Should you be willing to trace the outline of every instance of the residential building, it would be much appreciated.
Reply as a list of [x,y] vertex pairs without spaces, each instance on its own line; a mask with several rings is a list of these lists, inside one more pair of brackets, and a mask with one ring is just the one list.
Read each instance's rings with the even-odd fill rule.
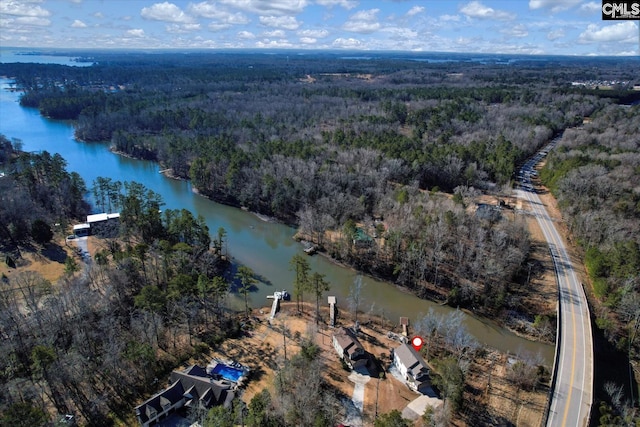
[[173,412],[184,407],[188,408],[201,405],[207,408],[218,405],[229,407],[235,397],[234,384],[228,381],[221,381],[215,380],[208,376],[204,368],[194,365],[182,372],[174,371],[170,376],[170,383],[169,387],[153,396],[135,409],[136,416],[141,426],[146,427],[153,425]]
[[393,359],[393,363],[397,368],[411,389],[420,393],[425,393],[426,390],[431,387],[429,369],[425,361],[415,349],[407,343],[403,343],[394,350]]
[[356,369],[360,367],[366,367],[368,360],[367,354],[359,341],[353,332],[347,328],[341,328],[334,334],[332,339],[334,347],[340,358],[344,360],[347,365],[352,369]]

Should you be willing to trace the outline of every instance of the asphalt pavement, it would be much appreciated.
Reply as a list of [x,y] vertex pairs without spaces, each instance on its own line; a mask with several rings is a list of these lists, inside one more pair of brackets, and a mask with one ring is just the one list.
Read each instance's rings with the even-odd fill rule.
[[525,164],[519,172],[519,184],[518,197],[529,202],[530,211],[536,218],[548,243],[556,272],[558,287],[558,330],[551,399],[547,421],[547,426],[574,426],[585,427],[589,424],[589,420],[593,397],[593,346],[590,316],[585,293],[581,283],[578,279],[563,241],[545,207],[538,195],[532,181],[536,174],[534,167],[553,146],[553,142]]

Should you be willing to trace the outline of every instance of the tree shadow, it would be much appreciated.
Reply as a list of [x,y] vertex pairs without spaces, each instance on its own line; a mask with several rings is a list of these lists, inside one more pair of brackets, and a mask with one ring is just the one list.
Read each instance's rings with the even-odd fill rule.
[[[228,270],[226,278],[229,284],[229,291],[236,294],[241,295],[243,286],[239,278],[235,277],[241,264],[235,263],[231,263]],[[263,283],[271,287],[271,282],[264,278],[260,275],[254,273],[252,278],[258,282],[248,287],[248,293],[256,293],[259,289],[258,285]],[[267,281],[265,283],[263,279]]]
[[54,243],[48,243],[39,253],[51,261],[60,263],[64,263],[66,261],[67,255],[66,251],[59,245]]
[[254,381],[259,382],[264,377],[266,373],[262,368],[263,367],[257,366],[259,367],[253,368],[251,369],[248,380],[250,381]]
[[[622,402],[637,401],[638,384],[632,372],[628,351],[628,347],[614,345],[606,336],[604,331],[601,329],[592,321],[593,342],[594,354],[594,402],[600,402],[604,401],[612,405],[611,398],[605,390],[605,384],[610,383],[621,388],[622,394]],[[597,420],[600,414],[599,410],[595,410],[596,405],[594,403],[594,418]]]
[[267,286],[273,286],[273,284],[269,279],[262,275],[258,274],[254,274],[254,278],[260,282],[261,283]]

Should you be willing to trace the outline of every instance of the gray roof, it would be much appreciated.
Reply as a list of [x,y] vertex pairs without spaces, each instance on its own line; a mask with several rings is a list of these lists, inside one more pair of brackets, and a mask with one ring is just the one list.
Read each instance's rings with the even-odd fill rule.
[[363,357],[366,357],[365,351],[363,347],[357,338],[350,329],[346,328],[342,328],[334,334],[334,337],[344,352],[346,357],[347,357],[351,360],[356,360]]
[[413,347],[406,343],[403,343],[394,350],[395,357],[407,368],[407,374],[411,376],[416,382],[422,382],[428,379],[429,369],[425,361]]
[[231,384],[229,383],[214,380],[207,375],[205,369],[194,364],[183,372],[175,371],[171,373],[169,387],[153,396],[142,404],[135,408],[136,414],[143,423],[155,417],[157,413],[163,412],[163,407],[168,405],[172,406],[184,398],[186,401],[185,405],[190,406],[199,400],[206,408],[216,405],[223,405],[227,408],[235,396],[235,392],[231,390]]

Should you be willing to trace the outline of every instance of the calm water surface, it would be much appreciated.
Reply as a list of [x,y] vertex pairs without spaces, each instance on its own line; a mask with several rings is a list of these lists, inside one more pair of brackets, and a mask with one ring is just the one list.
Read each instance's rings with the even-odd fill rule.
[[[60,153],[68,163],[67,170],[80,173],[89,189],[96,177],[102,176],[122,181],[137,181],[161,195],[165,202],[165,209],[187,209],[204,217],[213,236],[220,226],[227,231],[228,250],[235,261],[248,266],[265,279],[251,295],[251,305],[268,307],[267,295],[278,289],[292,290],[293,274],[289,270],[289,261],[296,253],[301,253],[302,247],[292,239],[295,229],[281,224],[263,221],[253,214],[231,207],[216,203],[193,193],[189,182],[169,179],[160,174],[158,165],[151,162],[131,159],[111,153],[108,149],[108,144],[79,142],[74,139],[72,123],[53,120],[42,117],[37,110],[20,107],[18,100],[19,94],[7,90],[10,81],[0,79],[0,132],[9,138],[22,139],[24,151],[46,150],[52,153]],[[397,323],[399,316],[407,316],[413,321],[432,307],[438,313],[444,314],[453,310],[418,298],[400,290],[391,284],[364,277],[362,311],[368,311],[373,307],[373,311]],[[549,366],[553,362],[554,347],[523,339],[489,322],[468,315],[464,321],[468,329],[480,342],[503,351],[518,352],[522,350],[540,354]],[[340,266],[321,256],[308,257],[313,270],[325,274],[331,285],[330,294],[338,296],[338,305],[347,310],[346,298],[357,273],[351,269]]]

